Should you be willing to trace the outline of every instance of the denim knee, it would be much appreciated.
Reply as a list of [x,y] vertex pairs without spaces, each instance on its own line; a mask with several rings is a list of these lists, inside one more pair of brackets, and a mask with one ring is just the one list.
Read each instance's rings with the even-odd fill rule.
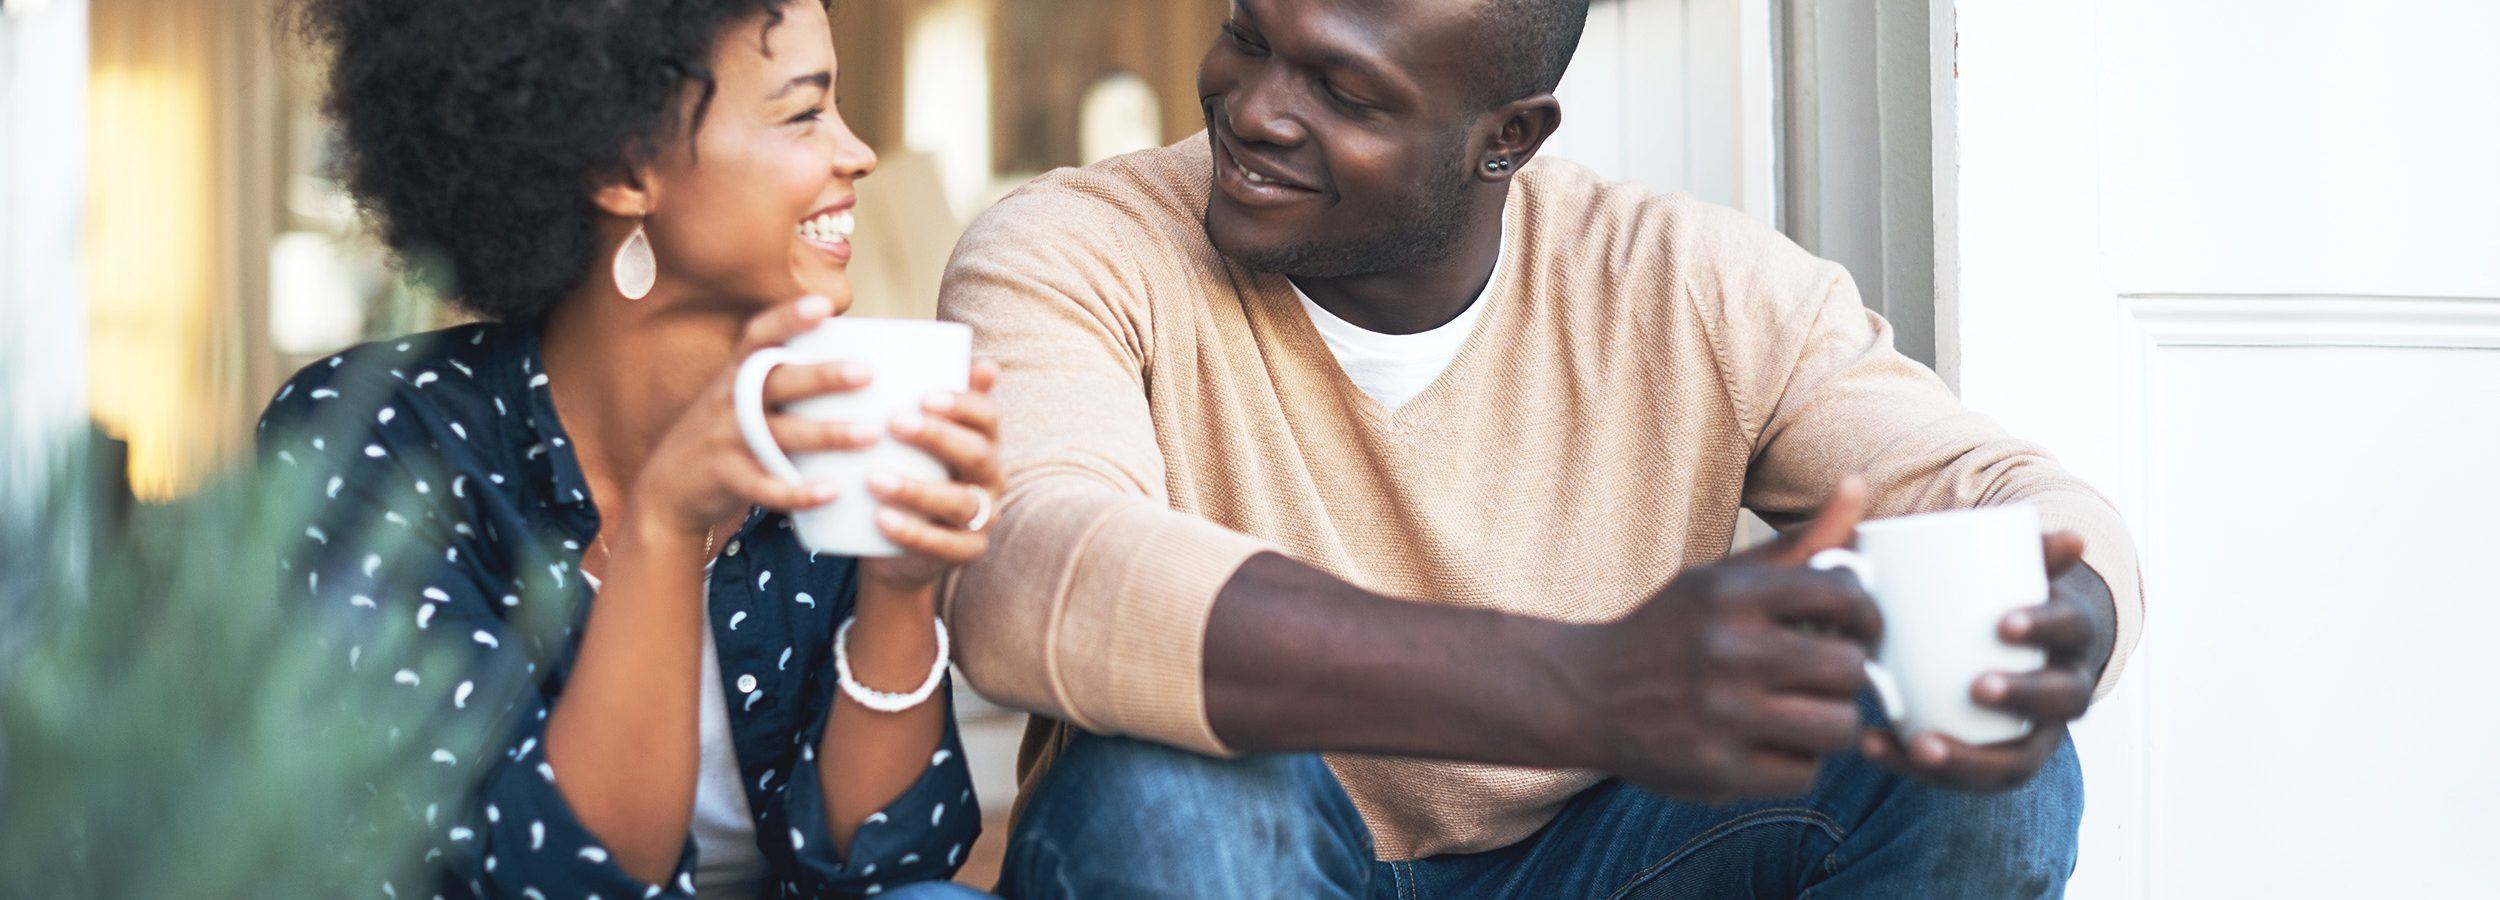
[[1330,771],[1317,755],[1274,755],[1219,760],[1143,741],[1082,735],[1071,741],[1044,777],[1016,827],[1007,852],[1001,892],[1013,897],[1223,896],[1359,896],[1367,887],[1371,857],[1368,833]]

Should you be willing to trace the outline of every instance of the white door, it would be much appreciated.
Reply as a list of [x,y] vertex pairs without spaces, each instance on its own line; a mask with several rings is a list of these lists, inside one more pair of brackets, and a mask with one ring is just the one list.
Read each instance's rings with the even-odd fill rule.
[[1655,188],[1688,192],[1702,200],[1737,208],[1767,223],[1775,221],[1771,0],[1597,0],[1592,4],[1582,42],[1556,95],[1563,104],[1563,124],[1542,152],[1585,164],[1607,178],[1646,183]]
[[1943,360],[1970,403],[2051,446],[2122,505],[2142,546],[2150,593],[2147,636],[2121,690],[2080,728],[2090,796],[2076,897],[2448,897],[2500,895],[2500,817],[2500,377],[2500,52],[2500,6],[2481,0],[1961,0],[1950,125],[1939,121]]

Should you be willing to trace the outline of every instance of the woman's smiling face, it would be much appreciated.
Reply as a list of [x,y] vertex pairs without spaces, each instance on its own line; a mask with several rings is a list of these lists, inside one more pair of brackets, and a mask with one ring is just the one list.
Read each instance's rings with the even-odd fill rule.
[[749,310],[807,294],[825,295],[847,308],[855,182],[873,172],[877,157],[845,124],[835,106],[836,61],[827,14],[819,0],[793,0],[781,7],[777,23],[764,15],[726,27],[713,44],[710,62],[715,85],[709,104],[703,104],[701,82],[689,82],[681,120],[698,123],[692,142],[680,136],[661,145],[658,156],[642,172],[647,227],[669,296],[700,305],[728,304]]

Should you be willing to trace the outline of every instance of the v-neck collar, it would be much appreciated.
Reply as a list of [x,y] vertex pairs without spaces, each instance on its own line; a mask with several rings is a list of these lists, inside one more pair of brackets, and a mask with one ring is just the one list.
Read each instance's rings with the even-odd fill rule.
[[1287,275],[1246,272],[1255,290],[1281,296],[1282,302],[1257,303],[1264,314],[1280,319],[1278,336],[1297,363],[1315,368],[1375,427],[1403,433],[1419,419],[1427,420],[1442,396],[1456,391],[1477,357],[1486,352],[1487,334],[1496,332],[1519,294],[1509,286],[1516,281],[1523,234],[1517,226],[1519,196],[1515,189],[1505,200],[1502,235],[1496,264],[1481,292],[1457,321],[1474,318],[1470,332],[1435,379],[1394,410],[1356,385],[1303,305],[1307,299]]

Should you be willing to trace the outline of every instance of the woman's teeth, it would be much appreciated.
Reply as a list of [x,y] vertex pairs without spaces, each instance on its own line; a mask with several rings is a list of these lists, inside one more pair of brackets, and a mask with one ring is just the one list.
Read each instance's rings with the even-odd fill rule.
[[830,244],[847,242],[855,227],[855,219],[852,212],[846,211],[824,215],[802,222],[798,228],[800,235],[812,242]]

